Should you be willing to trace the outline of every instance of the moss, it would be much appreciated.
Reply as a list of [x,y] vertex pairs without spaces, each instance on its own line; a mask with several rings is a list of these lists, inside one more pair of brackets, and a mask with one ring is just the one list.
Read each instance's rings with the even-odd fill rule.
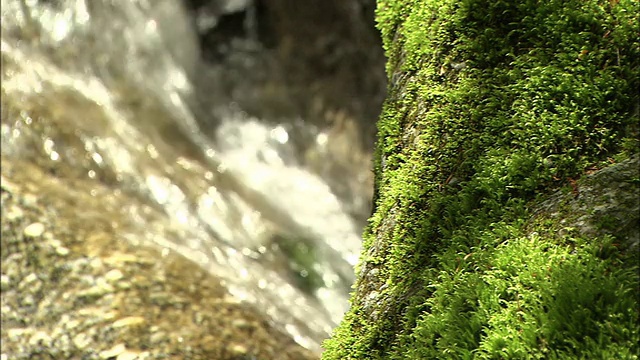
[[271,252],[281,252],[284,258],[289,259],[289,263],[284,266],[289,277],[294,285],[307,294],[312,294],[325,284],[316,265],[318,262],[318,257],[317,250],[312,239],[294,235],[281,233],[273,236],[271,240]]
[[376,209],[365,232],[364,252],[357,271],[363,274],[375,269],[381,286],[374,307],[385,314],[376,317],[364,309],[374,281],[361,274],[352,294],[352,308],[325,347],[324,359],[403,358],[626,358],[639,352],[637,274],[606,236],[586,238],[576,235],[557,236],[547,230],[559,227],[557,220],[531,223],[531,204],[579,178],[589,168],[600,167],[609,159],[621,159],[638,152],[637,90],[640,86],[639,3],[635,1],[485,1],[379,0],[377,17],[388,59],[389,94],[378,123],[376,162]]

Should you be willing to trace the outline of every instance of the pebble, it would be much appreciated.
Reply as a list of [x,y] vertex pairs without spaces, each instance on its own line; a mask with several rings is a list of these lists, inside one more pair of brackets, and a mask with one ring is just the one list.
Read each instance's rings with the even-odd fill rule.
[[5,289],[9,287],[10,281],[10,277],[7,275],[3,274],[1,275],[0,276],[0,285],[2,289]]
[[235,354],[242,355],[246,354],[248,351],[248,349],[244,346],[239,344],[235,344],[231,346],[231,351],[235,353]]
[[123,254],[117,253],[105,259],[105,262],[110,265],[113,265],[120,266],[123,264],[130,263],[134,263],[138,262],[138,257],[135,256],[130,254]]
[[29,193],[26,193],[22,195],[22,198],[23,202],[26,206],[30,206],[30,207],[38,205],[37,204],[38,200],[37,196]]
[[87,347],[91,342],[91,340],[87,335],[83,333],[79,333],[72,340],[74,345],[79,349],[83,349]]
[[56,239],[51,239],[48,242],[53,248],[57,248],[62,246],[62,242],[60,240]]
[[163,331],[159,331],[151,329],[150,330],[151,334],[149,338],[150,345],[151,344],[158,344],[165,341],[168,337],[167,333]]
[[36,303],[34,298],[33,295],[29,294],[24,296],[23,295],[21,305],[24,306],[32,306]]
[[90,261],[89,266],[93,268],[94,269],[101,269],[103,266],[103,260],[97,257]]
[[118,356],[126,351],[126,347],[124,343],[121,343],[114,346],[110,349],[109,350],[105,350],[99,353],[100,358],[105,359],[113,358]]
[[232,326],[233,326],[240,329],[249,329],[253,326],[250,323],[245,320],[241,319],[234,319],[232,322]]
[[82,298],[97,298],[114,291],[114,289],[109,283],[103,282],[98,281],[98,284],[87,289],[83,291],[77,293],[77,297]]
[[[18,187],[12,182],[7,179],[3,176],[0,176],[0,183],[2,188],[8,190],[6,191],[14,193],[19,192]],[[5,356],[4,353],[3,356]]]
[[104,275],[105,278],[109,283],[113,283],[123,278],[124,276],[122,272],[118,269],[112,269]]
[[129,351],[125,351],[117,356],[116,360],[132,360],[137,359],[139,354],[134,352]]
[[69,320],[64,322],[64,329],[69,330],[71,330],[75,328],[79,325],[80,325],[80,321],[75,319],[69,319]]
[[51,338],[48,334],[43,331],[38,331],[32,335],[29,340],[29,344],[33,346],[43,345],[45,346],[50,344],[51,342]]
[[2,215],[4,215],[6,220],[12,221],[18,218],[22,218],[24,216],[24,212],[19,207],[13,206],[12,206],[9,211]]
[[106,321],[114,319],[117,315],[116,311],[108,311],[110,312],[102,313],[101,313],[100,317]]
[[23,282],[26,286],[27,285],[37,280],[38,278],[36,274],[32,273],[28,274],[23,280]]
[[13,328],[15,329],[10,329],[7,331],[7,335],[10,340],[16,342],[18,341],[20,337],[27,335],[30,335],[33,331],[32,329],[26,328]]
[[45,227],[42,223],[36,222],[27,226],[24,230],[24,235],[28,237],[37,237],[41,236],[44,232],[45,231]]
[[67,248],[63,246],[60,246],[55,249],[57,254],[61,256],[65,256],[69,254],[70,250]]
[[131,317],[126,317],[118,320],[113,323],[112,326],[114,328],[126,327],[139,325],[144,323],[145,321],[144,317],[138,316],[129,316]]

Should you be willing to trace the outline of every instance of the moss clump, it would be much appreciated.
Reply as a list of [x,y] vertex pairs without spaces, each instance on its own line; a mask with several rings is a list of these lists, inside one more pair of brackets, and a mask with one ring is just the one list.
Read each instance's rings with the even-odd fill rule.
[[301,290],[310,295],[325,284],[321,276],[316,267],[318,260],[317,250],[313,244],[313,241],[304,237],[280,234],[276,234],[272,239],[272,246],[278,249],[289,262],[287,265],[288,274],[291,278],[293,284]]
[[[405,358],[631,358],[639,349],[636,258],[625,257],[606,236],[583,238],[578,234],[556,235],[561,226],[557,221],[531,221],[530,205],[556,189],[573,183],[588,169],[603,167],[607,159],[623,159],[639,151],[637,106],[640,83],[640,47],[638,43],[640,4],[636,0],[588,1],[379,0],[377,17],[388,59],[389,94],[378,124],[379,134],[376,157],[376,210],[365,233],[365,243],[350,311],[325,347],[324,359]],[[367,300],[374,290],[378,292],[374,304]],[[375,270],[377,280],[368,277]]]

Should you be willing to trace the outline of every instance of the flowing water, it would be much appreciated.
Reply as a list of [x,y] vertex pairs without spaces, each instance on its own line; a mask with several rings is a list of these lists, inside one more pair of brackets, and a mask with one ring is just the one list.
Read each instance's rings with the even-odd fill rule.
[[[332,160],[324,155],[333,138],[340,137],[349,145],[349,133],[322,131],[299,118],[268,122],[248,115],[236,102],[213,98],[208,108],[197,101],[193,81],[205,68],[214,82],[217,69],[207,69],[201,62],[196,35],[188,15],[179,2],[172,0],[111,1],[107,0],[2,0],[2,155],[5,160],[19,159],[31,162],[62,179],[80,179],[109,187],[115,193],[132,199],[122,210],[138,224],[127,236],[178,253],[222,278],[229,291],[236,297],[254,304],[303,346],[316,350],[340,319],[347,307],[348,293],[360,247],[361,222],[354,220],[354,209],[365,208],[369,174],[365,167],[348,176],[350,196],[336,196],[330,183],[341,183],[341,178],[329,178],[309,169],[314,165],[302,160],[296,142],[304,141],[306,150],[314,155],[315,165]],[[345,152],[354,152],[346,145]]]

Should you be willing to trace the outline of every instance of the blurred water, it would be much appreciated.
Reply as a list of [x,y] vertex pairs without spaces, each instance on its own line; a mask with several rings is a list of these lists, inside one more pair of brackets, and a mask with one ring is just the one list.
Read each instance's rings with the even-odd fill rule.
[[[203,113],[195,108],[192,79],[200,68],[198,46],[188,15],[177,0],[48,0],[2,0],[2,121],[1,134],[3,159],[19,159],[33,162],[62,178],[73,178],[96,182],[136,199],[125,210],[139,225],[129,236],[134,242],[144,239],[163,248],[181,254],[221,277],[233,295],[256,305],[302,345],[316,351],[346,310],[348,294],[360,245],[360,228],[345,209],[346,204],[333,194],[326,181],[301,163],[292,142],[291,127],[286,123],[267,125],[263,120],[250,117],[233,103],[217,106],[215,132],[202,133]],[[328,134],[309,128],[314,147],[326,148]],[[159,209],[166,218],[158,223],[145,207]]]

